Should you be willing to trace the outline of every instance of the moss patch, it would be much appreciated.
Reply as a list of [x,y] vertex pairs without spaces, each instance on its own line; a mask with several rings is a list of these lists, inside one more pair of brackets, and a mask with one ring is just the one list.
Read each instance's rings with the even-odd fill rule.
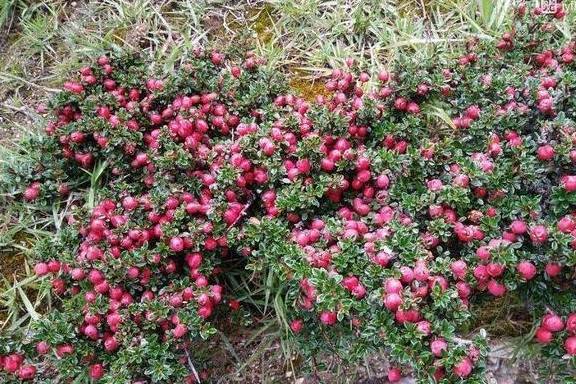
[[[1,274],[3,278],[0,282],[0,287],[4,285],[2,280],[6,279],[7,281],[12,282],[15,277],[21,276],[25,274],[25,255],[21,252],[2,252],[0,255],[0,268]],[[5,321],[7,317],[6,308],[0,305],[0,325]]]
[[20,252],[16,253],[4,253],[0,254],[0,265],[3,277],[9,279],[14,275],[19,276],[25,272],[25,266],[24,268],[25,260],[25,256]]
[[526,335],[532,327],[534,320],[519,296],[515,292],[511,292],[501,298],[492,298],[472,305],[471,311],[474,315],[472,329],[486,329],[489,335],[494,336],[503,336],[512,337]]
[[[241,12],[240,16],[230,21],[226,21],[217,16],[211,15],[205,21],[205,27],[212,31],[209,35],[210,42],[217,45],[231,48],[237,46],[241,52],[247,46],[253,46],[258,43],[263,44],[268,44],[273,40],[275,32],[273,27],[275,18],[273,14],[273,8],[269,5],[253,7],[245,9]],[[231,46],[230,41],[237,42]]]
[[259,9],[255,8],[250,9],[247,13],[248,15],[248,19],[253,21],[250,27],[256,34],[257,39],[262,43],[269,43],[272,39],[274,35],[272,9],[270,5],[266,4],[265,6]]
[[297,95],[303,98],[308,101],[313,101],[318,96],[328,96],[329,94],[325,87],[324,81],[321,79],[311,79],[304,76],[301,72],[297,70],[293,70],[289,83],[291,90]]

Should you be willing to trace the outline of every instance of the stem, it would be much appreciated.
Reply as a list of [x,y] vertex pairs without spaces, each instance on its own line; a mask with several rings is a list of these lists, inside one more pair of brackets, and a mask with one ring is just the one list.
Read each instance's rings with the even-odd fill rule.
[[187,357],[187,361],[189,366],[193,373],[197,382],[197,383],[201,383],[201,381],[198,374],[196,369],[195,368],[191,358],[189,352],[187,348],[184,349]]

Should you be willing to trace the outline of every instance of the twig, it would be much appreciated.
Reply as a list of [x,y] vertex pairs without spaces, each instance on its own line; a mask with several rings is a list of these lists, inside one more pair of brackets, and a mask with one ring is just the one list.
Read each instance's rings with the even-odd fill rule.
[[52,88],[33,83],[23,78],[13,75],[9,73],[0,73],[0,78],[5,77],[12,80],[16,80],[22,82],[27,85],[31,87],[42,89],[48,92],[57,93],[62,91],[60,89]]
[[453,337],[452,340],[458,344],[463,345],[469,345],[473,344],[473,341],[465,339],[464,339],[457,337]]
[[250,206],[251,206],[255,199],[253,198],[255,197],[251,197],[250,201],[247,202],[244,206],[244,207],[238,216],[235,220],[228,228],[229,229],[235,226],[235,225],[245,214],[245,213]]
[[189,353],[187,348],[184,349],[187,357],[187,361],[189,366],[193,373],[196,379],[197,383],[201,383],[200,377],[199,376],[195,368]]
[[17,107],[8,103],[4,102],[1,107],[21,113],[29,117],[30,118],[35,119],[39,116],[33,114],[26,106]]

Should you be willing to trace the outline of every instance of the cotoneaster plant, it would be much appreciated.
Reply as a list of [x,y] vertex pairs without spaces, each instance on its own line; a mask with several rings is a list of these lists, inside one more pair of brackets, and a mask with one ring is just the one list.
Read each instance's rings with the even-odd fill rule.
[[[263,69],[260,59],[248,54],[242,66],[224,67],[223,54],[198,52],[194,58],[181,66],[179,74],[158,80],[150,74],[145,63],[133,56],[98,58],[95,65],[82,68],[78,80],[65,83],[63,92],[53,100],[53,116],[46,126],[46,136],[27,144],[43,155],[10,170],[16,182],[33,178],[22,194],[23,200],[40,206],[58,199],[65,199],[85,184],[84,169],[100,168],[100,200],[93,208],[90,201],[73,201],[77,206],[68,217],[67,226],[52,240],[39,243],[35,250],[39,260],[34,268],[37,275],[46,279],[62,302],[59,308],[32,325],[33,331],[18,352],[2,351],[3,378],[61,380],[89,378],[106,382],[194,382],[201,376],[194,366],[196,343],[217,332],[209,322],[224,297],[223,286],[217,282],[221,262],[231,257],[226,235],[255,198],[255,189],[267,181],[268,170],[253,166],[232,146],[233,131],[250,127],[284,88],[279,74]],[[36,355],[36,364],[28,364],[24,356]],[[252,122],[243,125],[241,118]]]
[[78,80],[68,82],[53,103],[53,115],[38,146],[48,158],[11,170],[25,201],[42,206],[82,187],[84,169],[101,168],[101,195],[94,207],[79,205],[53,242],[38,245],[36,273],[46,277],[62,300],[61,307],[33,324],[31,333],[2,353],[3,380],[70,380],[81,377],[103,382],[192,382],[200,379],[193,363],[193,348],[215,331],[209,320],[229,315],[219,304],[234,292],[224,291],[227,271],[259,277],[272,276],[285,306],[278,315],[286,338],[299,343],[301,353],[308,357],[328,353],[352,362],[376,350],[386,351],[390,361],[389,382],[410,374],[423,383],[485,382],[486,334],[462,335],[471,318],[470,303],[515,291],[526,301],[526,311],[541,319],[535,327],[535,341],[543,345],[542,353],[565,366],[566,381],[574,373],[575,356],[573,316],[576,311],[574,276],[576,260],[576,203],[575,42],[564,40],[553,24],[566,15],[561,5],[549,10],[519,5],[513,28],[498,41],[470,41],[461,56],[445,62],[414,63],[410,59],[372,76],[359,70],[351,59],[347,68],[334,70],[326,85],[329,94],[311,102],[285,92],[279,73],[265,69],[253,54],[237,66],[219,52],[200,53],[169,76],[151,75],[144,63],[133,57],[100,57],[95,64],[81,69]]

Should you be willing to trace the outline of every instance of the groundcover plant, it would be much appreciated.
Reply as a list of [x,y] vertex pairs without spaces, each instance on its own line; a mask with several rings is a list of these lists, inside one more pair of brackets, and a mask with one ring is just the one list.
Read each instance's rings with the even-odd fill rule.
[[[497,42],[469,41],[459,59],[416,62],[407,57],[394,67],[372,74],[362,72],[351,59],[346,69],[335,69],[326,84],[327,94],[312,102],[287,93],[282,73],[264,67],[261,59],[250,53],[236,63],[221,52],[197,50],[196,54],[170,74],[154,74],[138,55],[103,55],[82,69],[51,102],[52,116],[42,137],[22,142],[29,156],[3,170],[12,176],[2,189],[22,191],[18,198],[40,208],[56,201],[73,201],[75,206],[52,237],[35,245],[35,273],[49,283],[60,302],[48,313],[32,321],[29,333],[3,337],[0,352],[0,381],[9,382],[192,383],[211,379],[195,369],[195,351],[217,332],[218,322],[238,306],[226,275],[248,274],[252,284],[274,286],[275,310],[286,339],[297,343],[304,358],[327,352],[353,362],[376,350],[385,350],[391,365],[387,379],[393,383],[408,375],[424,383],[483,383],[488,341],[484,331],[472,336],[462,333],[470,319],[469,304],[484,297],[501,297],[514,290],[541,321],[533,336],[543,355],[562,365],[561,382],[573,380],[576,349],[576,218],[573,214],[576,203],[576,83],[575,42],[564,39],[551,22],[564,17],[562,5],[545,10],[519,6],[512,29]],[[72,198],[78,189],[95,189],[82,200]],[[92,185],[83,184],[89,171]]]

